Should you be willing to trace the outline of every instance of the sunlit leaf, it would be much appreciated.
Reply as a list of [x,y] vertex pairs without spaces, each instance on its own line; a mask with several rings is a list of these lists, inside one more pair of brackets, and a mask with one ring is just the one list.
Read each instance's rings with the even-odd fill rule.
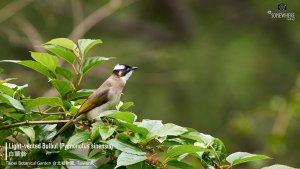
[[72,136],[68,141],[66,145],[67,150],[68,149],[74,147],[74,146],[87,140],[90,139],[90,134],[85,132],[81,132],[79,133],[78,133]]
[[137,122],[135,123],[139,126],[137,127],[142,127],[147,129],[149,132],[148,136],[147,136],[148,138],[153,136],[156,135],[159,130],[163,125],[161,120],[142,120],[142,122]]
[[148,158],[144,155],[137,155],[124,152],[122,152],[118,157],[117,162],[117,166],[114,168],[117,168],[121,166],[126,166],[138,163],[139,162],[146,160]]
[[134,102],[125,102],[127,103],[123,103],[122,106],[119,107],[119,111],[124,111],[133,106],[134,106]]
[[83,65],[80,70],[81,72],[81,73],[85,74],[86,73],[91,69],[96,66],[108,60],[110,60],[110,58],[102,57],[88,57],[90,58],[86,58],[83,64]]
[[97,44],[99,44],[103,42],[99,39],[79,39],[78,42],[79,48],[82,54],[85,55],[86,55],[86,54],[91,48]]
[[58,60],[56,56],[51,55],[47,53],[33,52],[31,52],[31,57],[38,62],[49,69],[50,70],[55,73],[55,70],[58,63]]
[[117,126],[112,125],[108,126],[107,127],[104,123],[100,123],[99,128],[99,132],[102,139],[103,140],[105,140],[111,136],[115,131],[117,127]]
[[276,164],[274,165],[273,165],[261,168],[262,169],[297,169],[289,166],[277,164]]
[[2,101],[7,104],[12,106],[17,109],[20,110],[24,111],[24,108],[22,104],[17,100],[6,94],[0,94],[0,101]]
[[108,141],[107,140],[107,144],[123,152],[129,153],[132,154],[140,155],[144,155],[146,154],[139,149],[138,148],[128,144],[122,142],[116,139],[112,139]]
[[165,124],[158,130],[157,135],[161,137],[168,136],[168,135],[177,136],[182,134],[188,131],[186,128],[170,123],[166,123],[168,124]]
[[44,45],[43,47],[49,51],[60,57],[66,61],[72,64],[73,64],[76,58],[76,56],[73,52],[68,49],[66,49],[62,47],[54,45]]
[[2,92],[12,97],[13,97],[14,91],[14,90],[9,87],[5,85],[5,82],[4,84],[0,84],[0,92]]
[[65,38],[57,38],[53,39],[45,43],[46,44],[56,45],[59,46],[72,50],[74,49],[75,45],[73,41],[69,39]]
[[0,61],[1,62],[6,62],[15,63],[25,66],[34,70],[46,76],[51,78],[55,78],[55,76],[52,72],[48,71],[47,67],[46,67],[39,63],[35,61],[29,60],[22,61],[16,60],[4,60]]
[[133,123],[135,121],[136,117],[136,115],[130,112],[117,112],[110,114],[106,115],[107,117],[111,117],[117,119],[128,122],[129,123]]
[[203,152],[208,152],[211,150],[204,148],[192,145],[180,145],[178,146],[170,147],[167,152],[168,157],[174,157],[187,153],[194,153],[202,151]]
[[252,161],[268,159],[269,157],[264,155],[260,155],[252,154],[245,152],[237,152],[232,154],[231,154],[225,159],[233,166],[239,164],[248,162]]

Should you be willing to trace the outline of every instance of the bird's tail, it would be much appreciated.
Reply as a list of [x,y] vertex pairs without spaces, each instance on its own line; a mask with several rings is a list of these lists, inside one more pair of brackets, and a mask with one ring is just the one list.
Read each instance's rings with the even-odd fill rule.
[[73,117],[72,119],[71,119],[62,127],[60,129],[52,139],[51,138],[52,142],[63,132],[63,131],[73,123],[74,119]]

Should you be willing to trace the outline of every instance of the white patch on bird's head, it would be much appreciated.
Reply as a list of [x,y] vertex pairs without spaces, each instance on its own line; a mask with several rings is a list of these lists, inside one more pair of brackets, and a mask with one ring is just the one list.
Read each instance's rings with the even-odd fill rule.
[[132,71],[128,72],[125,76],[120,77],[123,81],[125,84],[126,82],[132,74],[134,72]]
[[120,70],[125,69],[125,66],[120,64],[117,64],[114,68],[113,70]]

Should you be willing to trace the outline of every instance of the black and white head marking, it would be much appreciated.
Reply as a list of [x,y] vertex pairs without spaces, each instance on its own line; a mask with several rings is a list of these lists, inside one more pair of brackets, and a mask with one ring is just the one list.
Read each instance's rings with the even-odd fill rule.
[[131,75],[133,71],[137,69],[137,67],[133,67],[123,64],[118,64],[114,67],[113,71],[113,75],[114,74],[118,76],[122,78],[121,79],[125,82],[128,80]]

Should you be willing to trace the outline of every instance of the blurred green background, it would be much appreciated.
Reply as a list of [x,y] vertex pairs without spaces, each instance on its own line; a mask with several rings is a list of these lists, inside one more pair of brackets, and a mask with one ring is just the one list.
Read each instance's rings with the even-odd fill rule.
[[[97,88],[109,75],[113,66],[118,63],[123,63],[140,67],[134,74],[127,85],[122,97],[122,101],[134,101],[136,105],[132,110],[142,119],[162,119],[163,121],[194,128],[201,132],[210,134],[221,139],[226,145],[229,152],[240,151],[247,151],[253,153],[266,154],[274,158],[264,163],[279,163],[299,167],[300,147],[300,79],[297,80],[300,69],[300,23],[297,15],[300,11],[300,4],[298,0],[283,1],[271,0],[228,1],[180,0],[64,0],[57,1],[48,0],[1,0],[0,5],[0,59],[30,59],[29,51],[42,51],[39,45],[53,38],[62,37],[68,37],[73,39],[84,38],[102,39],[104,43],[92,50],[89,54],[117,58],[100,66],[85,77],[81,88]],[[0,78],[17,77],[16,83],[22,84],[26,83],[30,84],[27,94],[34,97],[55,95],[48,84],[47,79],[31,70],[15,64],[1,63],[1,67],[5,69]],[[288,12],[294,12],[296,17],[295,21],[288,21],[284,19],[272,19],[267,11],[278,12],[277,5],[282,2],[288,5]]]

